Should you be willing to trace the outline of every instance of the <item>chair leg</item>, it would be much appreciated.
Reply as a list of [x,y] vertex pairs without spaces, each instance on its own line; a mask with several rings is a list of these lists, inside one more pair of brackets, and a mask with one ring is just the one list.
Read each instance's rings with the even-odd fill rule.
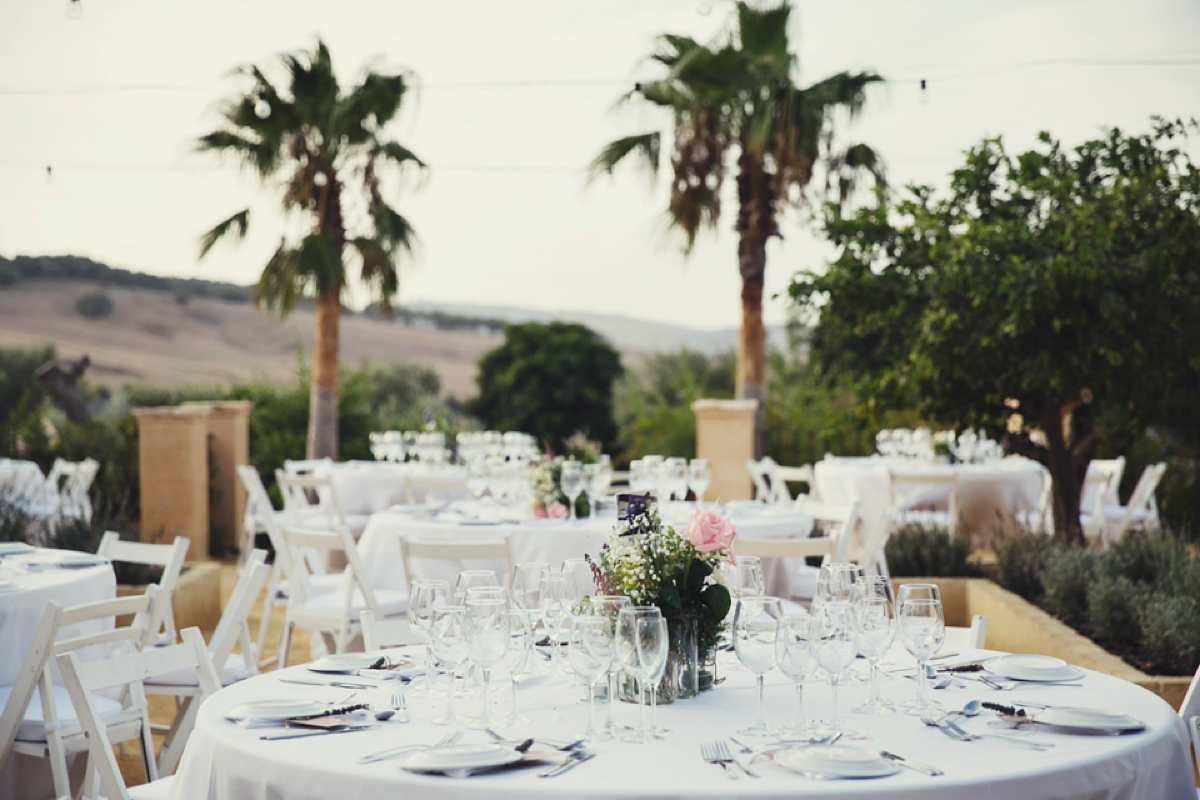
[[199,705],[195,701],[195,696],[177,697],[177,712],[173,723],[166,735],[158,757],[158,772],[160,776],[170,775],[174,773],[186,743],[194,726]]
[[47,741],[47,748],[55,791],[56,797],[72,796],[69,773],[65,753],[63,749],[61,739],[57,731],[48,732]]
[[289,619],[285,619],[280,639],[279,648],[277,655],[278,668],[283,669],[287,667],[289,662],[289,653],[291,642],[291,637],[293,622]]

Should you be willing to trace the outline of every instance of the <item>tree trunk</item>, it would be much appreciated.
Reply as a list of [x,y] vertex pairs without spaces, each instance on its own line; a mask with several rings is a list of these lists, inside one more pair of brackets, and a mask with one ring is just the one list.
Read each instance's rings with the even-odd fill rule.
[[316,320],[310,400],[310,413],[307,444],[307,457],[338,459],[339,354],[340,300],[338,291],[318,295],[316,302]]
[[1081,546],[1086,544],[1080,517],[1081,494],[1090,454],[1075,454],[1067,445],[1062,417],[1058,409],[1054,409],[1042,422],[1047,443],[1045,463],[1052,477],[1052,506],[1055,531],[1060,540],[1070,545]]
[[755,417],[754,452],[756,458],[762,458],[766,453],[766,430],[765,421],[767,394],[766,359],[766,333],[763,321],[762,306],[766,257],[765,238],[755,237],[747,231],[739,239],[739,268],[742,279],[742,322],[739,334],[735,387],[735,396],[740,399],[752,399],[758,402]]

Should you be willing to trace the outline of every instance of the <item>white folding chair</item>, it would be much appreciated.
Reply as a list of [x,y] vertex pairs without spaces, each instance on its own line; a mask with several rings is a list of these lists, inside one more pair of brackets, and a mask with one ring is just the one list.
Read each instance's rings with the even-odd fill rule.
[[407,618],[377,619],[371,611],[365,610],[360,613],[360,621],[365,651],[372,651],[421,643],[421,639],[412,631]]
[[[1193,677],[1179,710],[1179,715],[1184,721],[1188,729],[1192,744],[1193,756],[1198,764],[1200,764],[1200,668],[1199,666]],[[1200,798],[1200,788],[1197,788],[1197,797]]]
[[369,514],[345,514],[340,503],[332,478],[328,475],[289,475],[278,469],[275,476],[284,501],[284,515],[289,524],[318,529],[348,528],[356,539],[363,532],[370,518]]
[[[956,534],[959,521],[958,479],[956,474],[927,474],[898,472],[890,469],[889,475],[891,498],[891,511],[892,523],[896,528],[913,524],[929,527],[946,529],[952,537]],[[939,496],[938,503],[926,502],[924,498],[931,490]],[[946,509],[941,509],[940,495],[946,494]]]
[[795,483],[805,483],[808,487],[807,496],[815,501],[820,499],[815,482],[815,473],[812,465],[804,465],[795,467],[781,466],[776,466],[775,477],[784,487],[784,491],[787,492],[786,484],[790,482]]
[[436,500],[449,500],[466,499],[470,496],[466,484],[465,478],[424,476],[405,476],[405,502],[409,504],[424,503]]
[[[50,658],[67,653],[96,660],[143,649],[151,637],[159,598],[158,587],[152,586],[142,595],[96,602],[65,609],[52,600],[43,615],[14,684],[0,687],[0,699],[5,704],[0,719],[0,768],[10,753],[48,759],[56,795],[71,795],[67,757],[87,749],[88,744],[65,687],[53,679]],[[130,707],[128,697],[119,699],[98,695],[93,704],[117,741],[127,741],[139,735],[132,718],[141,710]],[[123,615],[133,615],[133,622],[127,626],[85,633],[89,623]],[[143,760],[153,768],[153,750],[148,738],[143,744]]]
[[970,648],[975,649],[985,648],[988,621],[986,615],[974,615],[970,627],[946,626],[944,644],[945,648],[962,649]]
[[[214,665],[218,665],[220,685],[225,686],[259,673],[258,655],[249,634],[248,617],[267,579],[270,569],[266,562],[267,551],[254,550],[242,571],[208,646],[208,652]],[[158,768],[161,773],[168,774],[174,771],[186,739],[179,731],[191,731],[198,706],[195,700],[201,692],[195,671],[183,670],[145,680],[145,691],[149,694],[168,695],[176,697],[176,714],[171,726],[154,725],[155,732],[165,732],[174,746],[164,746],[159,755]],[[240,644],[241,654],[234,654],[234,647]]]
[[498,573],[503,584],[508,587],[515,565],[508,536],[470,540],[430,540],[402,533],[399,538],[399,545],[406,576],[410,582],[421,577],[422,571],[412,563],[414,559],[446,560],[459,562],[467,560],[485,560],[490,561],[503,560],[505,564],[503,574]]
[[[1102,495],[1103,505],[1110,506],[1119,505],[1119,490],[1120,484],[1127,461],[1123,455],[1113,459],[1092,459],[1088,464],[1088,474],[1097,473],[1107,476],[1108,480]],[[1095,500],[1086,489],[1080,504],[1086,508],[1093,506]]]
[[[407,596],[405,591],[373,588],[367,579],[350,531],[341,526],[333,530],[318,530],[286,526],[281,530],[286,545],[291,548],[293,569],[278,658],[280,668],[287,667],[292,632],[296,625],[321,634],[327,652],[343,653],[350,641],[360,630],[360,611],[369,610],[379,619],[403,615],[407,607]],[[347,565],[341,576],[341,583],[334,592],[321,591],[314,587],[307,559],[295,557],[296,551],[310,550],[330,555],[338,552],[345,558]]]
[[1101,546],[1105,547],[1120,541],[1129,530],[1157,530],[1160,526],[1155,496],[1155,491],[1166,469],[1165,462],[1146,466],[1126,505],[1104,505],[1103,510],[1103,523],[1101,535]]
[[769,457],[756,461],[752,459],[746,461],[746,466],[752,477],[755,488],[755,500],[770,504],[791,502],[791,497],[784,481],[779,478],[777,472],[779,468],[777,463]]
[[[783,540],[798,542],[792,555],[821,556],[823,561],[842,560],[849,557],[849,539],[857,534],[860,520],[857,503],[843,504],[823,503],[802,494],[794,503],[795,510],[813,519],[813,533],[822,534],[805,539]],[[800,567],[793,577],[794,597],[808,601],[815,595],[816,579],[819,568],[805,565]],[[741,555],[753,555],[770,550],[784,550],[767,544],[770,540],[755,540],[738,537],[734,542],[735,552]],[[809,553],[799,552],[810,547],[817,552]]]
[[332,459],[328,458],[317,459],[285,460],[283,470],[286,475],[297,477],[314,476],[323,477],[328,475],[333,465]]
[[104,534],[96,553],[107,560],[161,567],[162,573],[157,585],[160,591],[159,614],[160,627],[153,632],[159,635],[158,644],[169,644],[175,642],[176,632],[172,603],[173,593],[188,552],[190,541],[187,537],[178,537],[170,544],[156,544],[121,540],[119,533],[109,531]]
[[93,514],[93,506],[90,499],[89,490],[97,474],[99,465],[94,459],[87,458],[73,466],[60,491],[58,517],[63,520],[77,520],[90,524]]
[[268,518],[273,520],[276,513],[256,468],[250,465],[237,465],[235,468],[247,495],[242,524],[242,537],[239,549],[239,566],[244,566],[255,545],[256,538],[259,533],[268,534]]
[[188,670],[195,673],[199,699],[208,698],[219,689],[218,677],[199,630],[193,627],[182,631],[182,643],[96,662],[82,663],[74,653],[59,654],[57,661],[80,723],[89,753],[89,773],[95,772],[106,796],[112,800],[148,800],[168,797],[172,778],[160,780],[153,759],[143,761],[148,784],[130,790],[126,787],[112,748],[111,730],[96,702],[97,692],[120,687],[134,700],[130,710],[137,712],[130,721],[136,726],[136,737],[141,739],[144,753],[152,749],[150,724],[143,681],[153,677]]

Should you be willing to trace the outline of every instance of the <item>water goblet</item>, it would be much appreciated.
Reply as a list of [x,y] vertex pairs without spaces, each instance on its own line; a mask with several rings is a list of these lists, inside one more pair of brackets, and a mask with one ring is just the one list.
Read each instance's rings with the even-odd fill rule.
[[896,610],[892,600],[890,582],[882,576],[870,576],[857,583],[854,605],[856,613],[858,652],[868,659],[870,674],[870,697],[867,702],[853,709],[856,713],[873,715],[891,713],[894,709],[893,704],[882,699],[879,692],[879,660],[891,645],[896,633]]
[[[611,628],[615,631],[618,614],[622,608],[630,607],[632,603],[628,597],[617,595],[599,595],[591,597],[591,605],[594,614],[607,619]],[[621,665],[619,659],[614,658],[608,672],[608,697],[606,719],[601,737],[605,739],[614,737],[618,727],[614,721],[613,712],[614,705],[618,698],[618,679],[621,669]]]
[[[902,642],[908,651],[918,662],[919,691],[915,702],[908,705],[907,713],[919,716],[927,716],[941,711],[941,705],[930,698],[926,668],[930,658],[939,651],[944,641],[945,629],[943,610],[937,587],[933,585],[909,584],[901,588],[898,604],[898,631]],[[915,586],[921,589],[910,589]]]
[[588,488],[589,496],[593,502],[606,494],[612,481],[613,473],[610,456],[602,454],[598,457],[591,483]]
[[450,604],[450,588],[448,582],[437,580],[414,580],[410,583],[408,618],[410,629],[424,642],[426,654],[425,697],[431,697],[434,673],[433,668],[433,655],[431,629],[434,610]]
[[735,652],[741,664],[757,676],[758,708],[756,720],[750,726],[740,729],[739,733],[750,736],[764,736],[776,734],[778,730],[766,725],[763,702],[765,674],[776,664],[776,644],[779,634],[782,611],[779,599],[760,595],[743,597],[738,600],[732,631]]
[[507,599],[486,594],[477,590],[467,596],[464,619],[464,631],[469,657],[482,673],[482,711],[477,723],[473,726],[481,729],[490,728],[492,723],[489,702],[489,689],[492,668],[504,658],[508,645],[509,628]]
[[495,572],[490,570],[465,570],[460,572],[456,581],[454,591],[454,601],[456,605],[463,605],[466,597],[467,589],[481,587],[499,587],[499,582]]
[[662,485],[666,500],[685,499],[688,485],[688,471],[687,460],[683,458],[673,457],[665,460],[662,466]]
[[614,657],[614,646],[613,631],[607,619],[599,616],[585,615],[572,615],[568,625],[568,660],[573,670],[586,683],[588,694],[588,725],[584,735],[589,738],[601,735],[602,729],[596,727],[595,712],[595,683],[606,675]]
[[821,566],[817,579],[814,601],[824,603],[848,603],[852,601],[854,585],[862,576],[862,569],[856,564],[844,562],[830,562]]
[[812,615],[816,628],[817,637],[814,641],[813,654],[817,664],[829,674],[832,698],[832,710],[827,734],[853,735],[853,731],[844,728],[839,721],[838,686],[843,671],[854,661],[857,652],[856,639],[856,625],[854,607],[849,603],[818,603],[813,606]]
[[707,459],[696,458],[691,460],[688,470],[688,487],[695,496],[696,502],[701,502],[705,491],[711,483],[712,478],[710,465]]
[[638,682],[639,727],[621,738],[636,743],[646,743],[650,741],[646,723],[644,691],[659,649],[668,647],[660,623],[662,616],[659,608],[652,606],[628,606],[618,611],[615,640],[617,657],[624,672]]
[[577,604],[595,592],[594,578],[590,564],[584,558],[573,558],[564,560],[559,571],[572,582],[572,597]]
[[560,626],[569,613],[574,600],[573,581],[559,572],[548,571],[542,575],[540,583],[541,617],[547,633],[551,654],[550,673],[561,672],[560,655]]
[[465,607],[461,606],[444,606],[433,610],[430,635],[434,654],[447,668],[448,681],[447,694],[447,703],[444,715],[431,721],[434,724],[454,725],[457,721],[453,707],[455,691],[456,670],[468,658],[468,648],[464,628]]
[[571,460],[562,463],[560,477],[560,485],[562,492],[569,498],[569,519],[576,519],[575,507],[576,499],[584,490],[584,481],[581,462]]
[[660,637],[667,642],[667,647],[660,648],[655,651],[655,659],[651,668],[648,682],[649,688],[651,710],[648,734],[652,739],[663,739],[671,731],[658,725],[657,714],[657,698],[660,686],[665,673],[670,654],[669,647],[669,627],[666,619],[660,619]]
[[525,677],[533,647],[533,635],[528,615],[520,611],[510,611],[508,615],[508,639],[504,662],[510,673],[512,698],[511,723],[525,723],[529,721],[518,713],[518,701],[519,683]]
[[813,653],[813,643],[817,637],[815,621],[807,613],[787,614],[781,621],[779,636],[776,643],[777,667],[793,681],[797,698],[797,721],[783,725],[783,731],[791,737],[808,739],[814,732],[814,727],[807,722],[803,710],[803,685],[805,680],[813,676],[818,668]]

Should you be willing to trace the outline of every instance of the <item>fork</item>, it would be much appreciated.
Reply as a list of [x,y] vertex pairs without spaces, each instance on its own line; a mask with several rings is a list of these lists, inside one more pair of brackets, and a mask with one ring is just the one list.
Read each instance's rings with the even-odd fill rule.
[[713,743],[717,754],[721,759],[730,761],[749,777],[754,778],[760,777],[758,774],[751,771],[740,762],[733,758],[724,740],[718,740]]
[[406,699],[404,693],[399,688],[393,691],[391,699],[391,707],[397,712],[396,715],[400,722],[408,722],[409,720],[406,704]]
[[[727,777],[732,780],[738,778],[737,773],[731,770],[729,765],[733,760],[724,746],[724,742],[706,742],[701,745],[702,759],[709,763],[719,764],[724,770]],[[720,751],[717,746],[718,744],[723,745]],[[724,756],[721,755],[721,750],[724,750]]]
[[936,728],[949,737],[958,741],[967,741],[966,737],[967,735],[961,728],[954,730],[947,725],[929,716],[923,715],[920,718],[925,725]]
[[983,738],[999,739],[1003,741],[1041,751],[1049,749],[1054,744],[1036,742],[1005,735],[988,733],[982,734],[973,734],[966,731],[953,721],[946,721],[945,727],[960,735],[962,741],[971,741]]
[[357,761],[362,764],[385,760],[406,754],[415,750],[432,749],[449,746],[457,742],[463,735],[463,731],[454,731],[447,734],[440,740],[432,745],[403,745],[363,756]]

